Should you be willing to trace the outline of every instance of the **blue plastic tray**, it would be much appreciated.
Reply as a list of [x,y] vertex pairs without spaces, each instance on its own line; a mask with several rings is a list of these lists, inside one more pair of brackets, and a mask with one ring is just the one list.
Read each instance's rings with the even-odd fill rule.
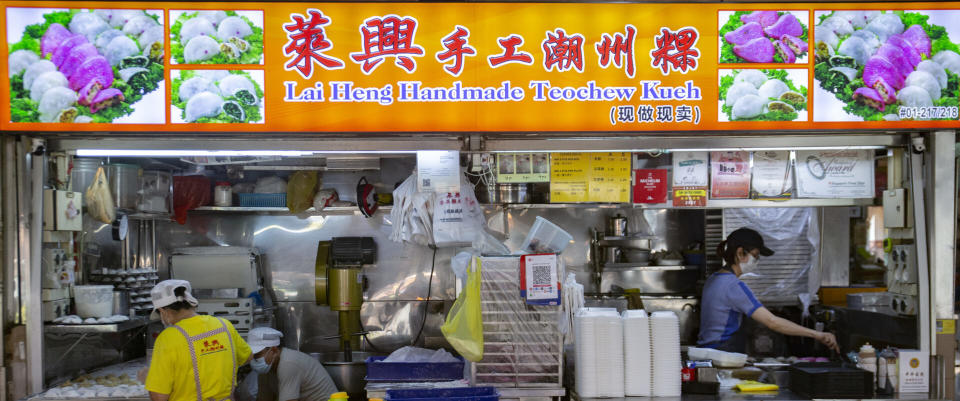
[[286,207],[286,193],[239,193],[238,195],[240,207]]
[[387,390],[385,400],[401,401],[434,401],[438,400],[461,401],[498,401],[500,395],[497,389],[493,387],[468,387],[466,388],[436,389],[400,390]]
[[367,374],[366,380],[370,382],[412,382],[435,381],[449,381],[462,379],[464,371],[464,359],[458,356],[459,362],[430,363],[426,362],[421,363],[407,362],[378,362],[386,358],[382,356],[366,358]]

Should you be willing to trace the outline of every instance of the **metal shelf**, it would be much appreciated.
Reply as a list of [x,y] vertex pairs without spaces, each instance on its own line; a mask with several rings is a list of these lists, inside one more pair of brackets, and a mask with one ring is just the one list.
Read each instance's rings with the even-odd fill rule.
[[109,324],[87,324],[73,325],[51,324],[45,325],[44,329],[46,333],[69,334],[92,334],[115,333],[124,332],[148,325],[151,321],[147,319],[136,318],[125,322]]
[[646,263],[608,263],[601,266],[605,269],[627,270],[640,271],[668,271],[691,270],[698,269],[701,267],[697,265],[650,265]]
[[[328,207],[318,213],[314,208],[310,208],[302,213],[298,214],[291,213],[286,207],[226,207],[204,206],[190,210],[190,213],[255,213],[277,215],[299,215],[304,214],[313,216],[332,215],[341,215],[360,214],[359,208],[355,206],[339,207]],[[380,206],[377,212],[389,212],[393,206]]]
[[784,207],[834,207],[865,206],[874,205],[874,199],[870,198],[863,199],[789,199],[777,201],[771,200],[736,199],[726,199],[708,200],[705,207],[675,207],[672,203],[654,204],[608,203],[561,203],[539,204],[489,204],[484,206],[503,207],[507,209],[557,209],[580,208],[614,209],[627,208],[650,209],[712,209],[735,208]]

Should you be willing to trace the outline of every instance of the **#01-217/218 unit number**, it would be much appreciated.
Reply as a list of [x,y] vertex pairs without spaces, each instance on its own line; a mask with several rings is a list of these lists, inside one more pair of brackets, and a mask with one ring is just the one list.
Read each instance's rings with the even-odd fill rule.
[[917,120],[940,119],[957,119],[960,115],[960,110],[956,107],[900,107],[898,115],[900,119],[913,119]]

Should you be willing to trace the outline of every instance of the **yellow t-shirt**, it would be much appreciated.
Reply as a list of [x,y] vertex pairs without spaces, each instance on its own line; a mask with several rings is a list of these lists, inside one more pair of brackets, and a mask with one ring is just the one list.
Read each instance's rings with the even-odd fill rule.
[[[222,333],[194,342],[194,349],[196,353],[203,400],[213,399],[220,400],[231,396],[233,380],[236,374],[235,368],[239,368],[251,355],[251,348],[240,336],[231,323],[225,322],[229,333]],[[169,401],[196,401],[197,397],[193,366],[186,338],[173,326],[162,331],[155,343],[154,350],[145,386],[148,391],[157,393],[170,395]],[[178,322],[177,326],[183,328],[191,337],[221,328],[221,322],[217,317],[199,315]],[[233,366],[232,352],[236,356],[237,366]],[[234,349],[232,349],[228,334],[232,339]]]

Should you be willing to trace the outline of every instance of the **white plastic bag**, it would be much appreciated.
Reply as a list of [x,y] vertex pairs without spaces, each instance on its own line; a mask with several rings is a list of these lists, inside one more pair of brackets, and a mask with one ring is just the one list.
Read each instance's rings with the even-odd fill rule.
[[436,246],[441,247],[456,246],[466,244],[472,244],[477,238],[482,236],[485,223],[482,208],[477,200],[472,186],[465,176],[461,176],[461,192],[455,193],[437,194],[434,204],[433,227],[433,235]]
[[255,193],[287,193],[287,182],[282,178],[275,176],[269,176],[257,180],[255,189]]
[[116,213],[115,206],[104,169],[101,166],[96,173],[92,183],[88,188],[85,194],[85,199],[87,206],[88,213],[97,220],[106,224],[111,224],[116,218]]

